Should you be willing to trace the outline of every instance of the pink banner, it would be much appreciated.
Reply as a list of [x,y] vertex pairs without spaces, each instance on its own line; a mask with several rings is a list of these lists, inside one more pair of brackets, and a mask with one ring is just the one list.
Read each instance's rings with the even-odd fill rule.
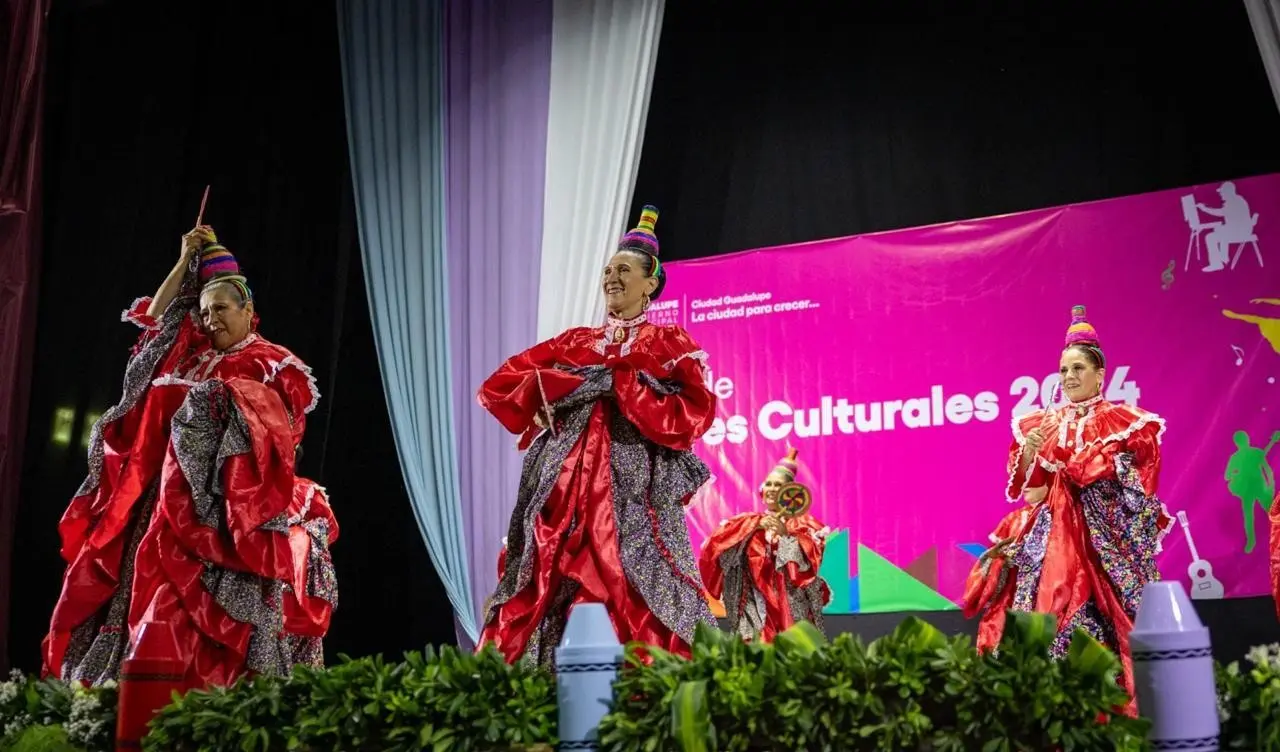
[[[830,612],[954,609],[964,578],[995,524],[1007,513],[1005,464],[1013,417],[1040,408],[1053,387],[1071,305],[1085,304],[1109,361],[1105,396],[1160,413],[1167,421],[1159,496],[1172,512],[1185,512],[1186,521],[1163,541],[1162,576],[1181,580],[1199,597],[1267,595],[1267,510],[1274,495],[1280,419],[1280,175],[1269,176],[992,218],[752,251],[670,265],[668,291],[650,310],[651,321],[683,324],[710,355],[710,385],[721,398],[718,421],[697,447],[715,476],[688,508],[695,549],[722,519],[758,506],[757,488],[789,443],[799,449],[800,480],[813,490],[813,514],[839,533],[830,542],[823,572],[836,593]],[[1247,551],[1247,527],[1252,524],[1257,547]]]

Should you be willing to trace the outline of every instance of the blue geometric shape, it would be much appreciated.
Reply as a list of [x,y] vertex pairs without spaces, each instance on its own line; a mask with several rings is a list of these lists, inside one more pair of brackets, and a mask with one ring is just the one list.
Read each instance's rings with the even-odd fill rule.
[[962,544],[957,544],[957,547],[977,558],[981,556],[987,549],[988,545],[980,543],[966,543]]
[[848,584],[848,601],[850,613],[860,613],[860,596],[859,579],[856,575],[850,577]]

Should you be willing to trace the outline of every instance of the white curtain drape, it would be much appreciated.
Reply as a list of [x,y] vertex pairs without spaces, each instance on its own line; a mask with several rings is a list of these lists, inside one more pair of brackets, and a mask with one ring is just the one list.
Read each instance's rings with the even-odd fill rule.
[[1251,24],[1277,106],[1280,107],[1280,0],[1244,0]]
[[541,341],[573,326],[598,324],[603,314],[603,294],[599,284],[599,273],[624,228],[637,173],[664,8],[664,0],[554,0],[550,92],[537,331]]
[[405,486],[430,557],[463,632],[474,640],[479,634],[471,590],[459,478],[450,349],[450,275],[446,256],[445,83],[444,4],[411,0],[338,0],[338,26],[348,140],[358,228],[378,360]]

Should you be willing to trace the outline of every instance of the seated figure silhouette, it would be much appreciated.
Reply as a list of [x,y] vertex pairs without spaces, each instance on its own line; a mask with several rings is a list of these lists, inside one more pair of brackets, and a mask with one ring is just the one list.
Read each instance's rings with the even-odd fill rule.
[[1209,272],[1221,270],[1228,264],[1228,244],[1245,242],[1253,235],[1254,223],[1248,203],[1237,193],[1233,182],[1227,180],[1217,189],[1223,203],[1219,209],[1197,203],[1197,208],[1204,213],[1223,219],[1204,236],[1209,263],[1203,270]]

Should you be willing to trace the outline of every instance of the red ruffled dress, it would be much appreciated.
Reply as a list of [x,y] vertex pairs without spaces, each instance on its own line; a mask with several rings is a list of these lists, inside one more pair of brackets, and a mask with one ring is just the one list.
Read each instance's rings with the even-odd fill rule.
[[809,621],[822,630],[822,610],[830,602],[831,592],[819,575],[828,529],[808,514],[785,519],[788,535],[779,537],[759,527],[765,514],[753,512],[738,515],[727,520],[705,541],[699,560],[701,575],[709,593],[723,602],[733,629],[746,639],[768,642],[798,621]]
[[[603,328],[574,328],[509,359],[481,385],[478,401],[527,447],[516,507],[512,515],[497,588],[487,604],[481,646],[492,642],[511,663],[523,658],[550,667],[571,606],[582,602],[604,603],[622,642],[637,641],[686,655],[697,622],[714,625],[693,557],[683,506],[710,475],[705,465],[689,450],[713,422],[716,400],[704,382],[704,353],[681,327],[650,325],[643,315],[631,320],[610,319]],[[537,415],[554,428],[544,431],[534,422]]]
[[963,613],[966,618],[979,617],[976,641],[978,649],[985,652],[994,649],[1001,641],[1007,610],[1012,606],[1015,581],[1008,557],[1010,546],[1020,541],[1029,524],[1036,516],[1036,507],[1027,506],[1015,510],[1004,517],[988,538],[994,546],[981,556],[970,572],[962,600]]
[[295,474],[295,453],[318,395],[310,369],[289,351],[254,333],[227,351],[214,351],[194,320],[197,289],[191,271],[182,293],[158,320],[145,315],[150,299],[139,299],[121,318],[144,329],[127,365],[122,399],[94,426],[89,451],[89,474],[58,524],[67,567],[42,651],[45,674],[94,684],[117,678],[129,635],[145,620],[171,623],[187,666],[185,686],[227,685],[245,673],[286,674],[298,663],[322,665],[322,644],[338,594],[329,549],[339,531],[323,488]]
[[[1013,537],[1000,566],[971,576],[966,612],[986,614],[979,644],[988,649],[998,644],[1004,620],[993,613],[1005,608],[1054,614],[1059,626],[1053,654],[1064,656],[1076,629],[1082,628],[1121,657],[1124,668],[1121,685],[1132,694],[1133,680],[1129,638],[1145,584],[1159,579],[1155,558],[1173,521],[1156,495],[1160,468],[1160,440],[1165,428],[1163,418],[1139,408],[1098,399],[1031,414],[1013,420],[1014,439],[1009,450],[1007,499],[1017,502],[1026,488],[1048,487],[1044,501],[1031,508],[1029,518],[1014,514],[995,533],[1001,539]],[[1018,460],[1027,434],[1044,424],[1048,432],[1044,447],[1024,475],[1017,475]]]

